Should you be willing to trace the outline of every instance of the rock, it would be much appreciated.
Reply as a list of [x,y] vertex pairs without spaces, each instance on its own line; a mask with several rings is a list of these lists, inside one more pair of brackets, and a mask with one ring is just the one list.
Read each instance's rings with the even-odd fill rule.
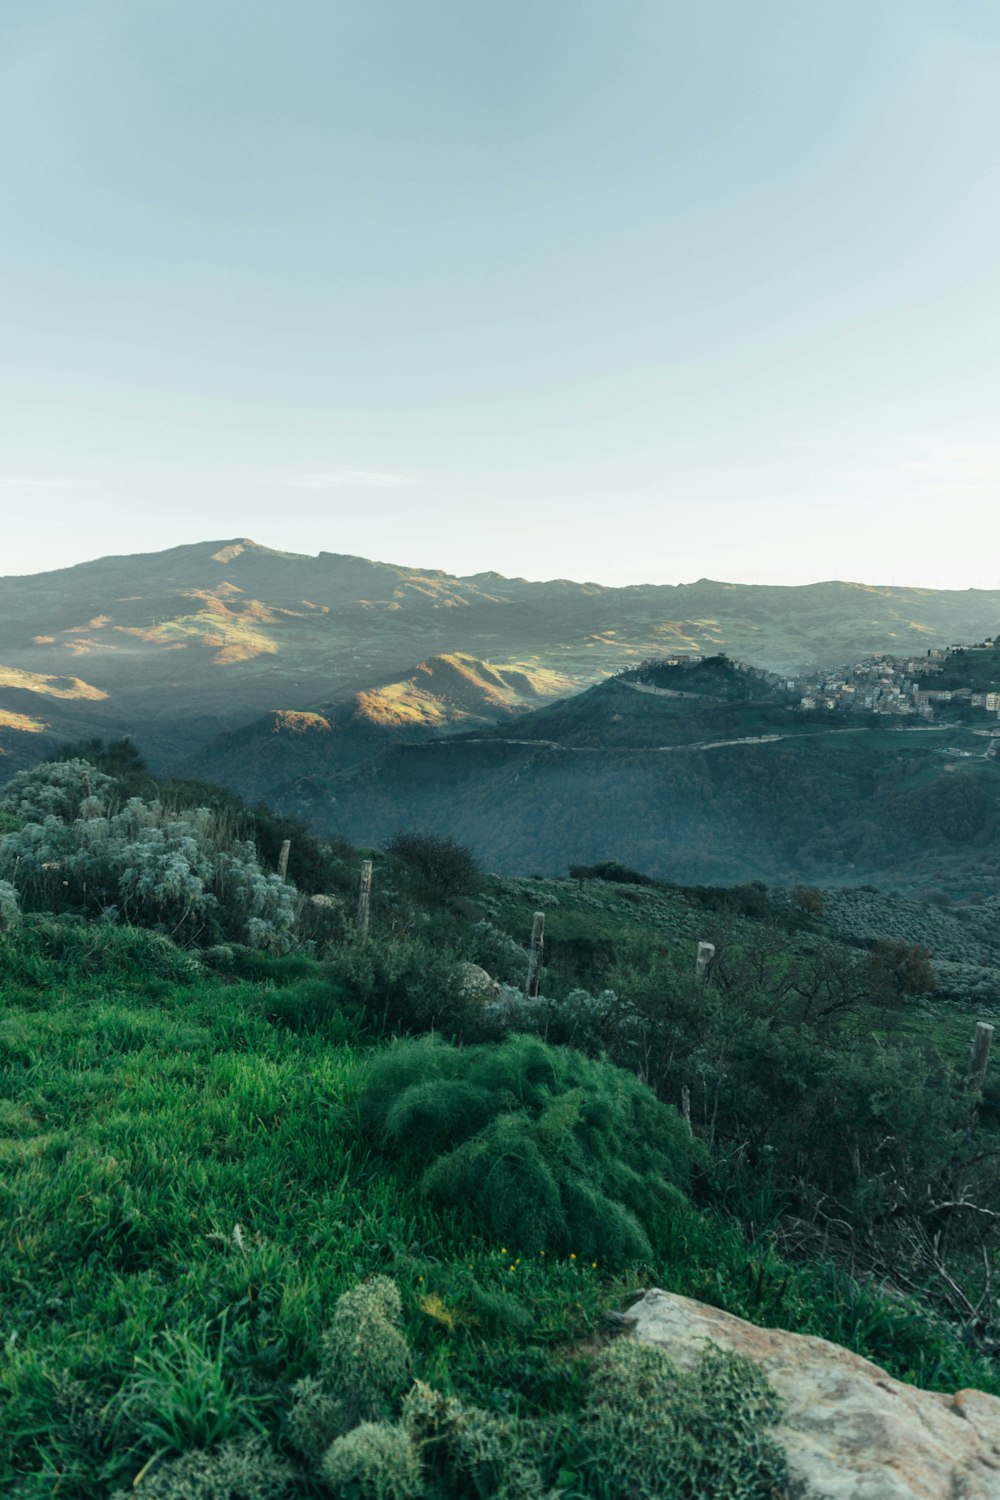
[[625,1317],[633,1336],[662,1346],[682,1370],[697,1366],[708,1342],[751,1359],[764,1371],[783,1404],[783,1419],[773,1432],[787,1452],[792,1500],[1000,1500],[1000,1399],[973,1389],[950,1395],[928,1392],[896,1380],[874,1364],[826,1340],[757,1326],[704,1304],[656,1289],[646,1292]]
[[460,978],[459,982],[461,993],[468,998],[485,1004],[500,998],[503,986],[479,966],[470,962],[464,962],[459,965]]

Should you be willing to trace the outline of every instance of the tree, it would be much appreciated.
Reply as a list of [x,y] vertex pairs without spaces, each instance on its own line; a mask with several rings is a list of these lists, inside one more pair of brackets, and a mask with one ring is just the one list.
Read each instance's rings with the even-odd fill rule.
[[431,884],[445,897],[469,895],[477,889],[479,881],[479,869],[471,850],[453,838],[426,832],[409,832],[399,831],[387,846],[387,852],[410,867]]

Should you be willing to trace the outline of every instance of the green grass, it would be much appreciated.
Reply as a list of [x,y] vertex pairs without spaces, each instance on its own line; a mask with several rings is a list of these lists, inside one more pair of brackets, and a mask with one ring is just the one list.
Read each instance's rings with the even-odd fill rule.
[[[0,1490],[16,1500],[103,1500],[170,1452],[257,1429],[280,1432],[292,1382],[315,1369],[319,1340],[340,1295],[376,1272],[394,1277],[418,1376],[437,1389],[516,1416],[579,1412],[583,1377],[577,1352],[600,1338],[602,1314],[638,1286],[661,1285],[760,1321],[834,1338],[925,1384],[1000,1389],[995,1371],[917,1304],[862,1288],[828,1265],[785,1262],[770,1231],[748,1235],[749,1207],[734,1215],[679,1207],[656,1242],[651,1262],[632,1262],[614,1274],[575,1253],[526,1254],[522,1245],[486,1241],[467,1209],[434,1210],[421,1191],[419,1167],[389,1165],[366,1146],[357,1104],[374,1050],[344,1016],[302,1031],[272,1020],[283,977],[250,981],[207,970],[191,956],[146,933],[36,921],[0,941]],[[285,977],[301,983],[301,964]]]

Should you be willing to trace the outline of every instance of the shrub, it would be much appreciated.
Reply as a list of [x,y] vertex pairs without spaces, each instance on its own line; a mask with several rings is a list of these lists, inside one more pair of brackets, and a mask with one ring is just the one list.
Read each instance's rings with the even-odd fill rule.
[[236,940],[251,947],[279,949],[287,945],[295,917],[293,888],[259,869],[253,843],[235,840],[227,826],[205,807],[173,812],[159,802],[132,798],[116,811],[111,801],[115,782],[83,760],[44,764],[13,779],[0,801],[23,821],[23,826],[0,837],[0,878],[7,876],[27,903],[55,911],[76,910],[87,916],[159,928],[190,941]]
[[[265,1437],[255,1436],[235,1438],[209,1450],[195,1449],[172,1461],[150,1469],[138,1483],[138,1493],[146,1500],[288,1500],[301,1493],[293,1466],[273,1453]],[[134,1500],[134,1489],[117,1491],[112,1500]]]
[[448,1492],[475,1500],[544,1500],[544,1487],[537,1466],[533,1463],[523,1434],[515,1420],[465,1403],[459,1398],[440,1394],[417,1380],[403,1402],[402,1425],[423,1454],[425,1466],[446,1485]]
[[364,1011],[369,1024],[377,1033],[440,1030],[456,1037],[464,1031],[477,1009],[463,985],[463,976],[452,954],[424,938],[394,938],[345,945],[331,954],[323,970],[334,986],[345,992],[354,1006]]
[[694,1372],[682,1374],[661,1348],[623,1339],[604,1351],[595,1361],[583,1425],[585,1462],[598,1481],[597,1493],[610,1496],[626,1495],[635,1500],[769,1500],[783,1492],[787,1470],[783,1450],[765,1431],[778,1420],[780,1405],[764,1377],[749,1360],[711,1349]]
[[802,911],[810,915],[820,916],[824,914],[825,905],[823,893],[819,888],[809,885],[798,885],[792,892],[792,900]]
[[600,879],[608,882],[646,886],[656,886],[661,883],[649,876],[628,867],[618,861],[613,860],[601,862],[591,866],[570,864],[568,871],[570,878],[579,880]]
[[339,1297],[331,1326],[321,1339],[318,1375],[298,1383],[289,1422],[290,1434],[297,1447],[309,1457],[318,1458],[334,1439],[364,1421],[377,1421],[391,1415],[409,1380],[410,1353],[398,1324],[401,1308],[398,1290],[390,1279],[378,1275]]
[[908,996],[932,992],[938,984],[928,949],[922,945],[912,945],[889,939],[880,939],[875,945],[869,961],[869,974],[877,994],[891,1000],[898,1000]]
[[423,1190],[441,1205],[470,1207],[484,1233],[530,1252],[549,1249],[610,1263],[651,1257],[652,1245],[684,1198],[683,1191],[694,1147],[679,1117],[625,1071],[528,1037],[515,1037],[499,1045],[457,1049],[432,1038],[396,1044],[375,1061],[359,1100],[366,1131],[387,1151],[421,1172]]
[[113,778],[96,769],[94,765],[82,759],[73,759],[68,761],[48,762],[22,772],[12,778],[0,795],[0,806],[7,814],[24,822],[42,823],[50,816],[69,823],[80,816],[87,802],[103,805],[114,793],[116,784]]
[[0,932],[10,929],[18,925],[20,918],[20,909],[16,889],[8,882],[0,879]]
[[321,1474],[336,1495],[359,1500],[414,1500],[422,1491],[420,1460],[411,1440],[404,1430],[386,1422],[366,1422],[331,1443],[321,1465]]
[[445,897],[471,894],[479,887],[479,870],[471,850],[451,837],[425,832],[405,832],[401,831],[389,842],[386,852],[410,867]]

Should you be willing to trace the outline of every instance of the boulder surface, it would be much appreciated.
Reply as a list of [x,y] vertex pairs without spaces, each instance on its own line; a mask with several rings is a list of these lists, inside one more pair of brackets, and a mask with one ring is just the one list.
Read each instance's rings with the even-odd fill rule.
[[825,1340],[757,1326],[705,1304],[659,1290],[649,1290],[629,1309],[626,1320],[634,1336],[663,1347],[682,1370],[697,1366],[708,1344],[746,1356],[763,1370],[783,1404],[783,1418],[773,1435],[782,1443],[788,1456],[791,1500],[1000,1500],[1000,1399],[974,1389],[950,1395],[929,1392],[902,1383],[871,1362]]

